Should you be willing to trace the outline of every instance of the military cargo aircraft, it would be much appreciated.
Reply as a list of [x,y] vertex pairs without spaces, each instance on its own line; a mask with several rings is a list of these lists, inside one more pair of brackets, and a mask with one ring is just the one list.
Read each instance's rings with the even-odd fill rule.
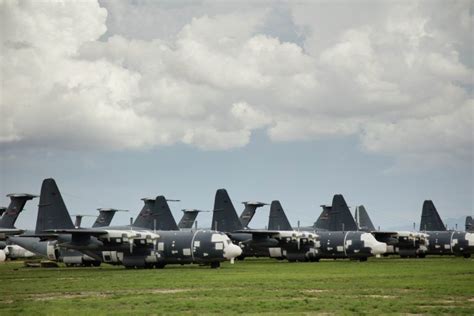
[[[344,231],[345,227],[355,228],[355,223],[346,220],[348,218],[354,221],[345,201],[342,195],[335,195],[331,206],[323,206],[323,211],[314,227],[324,227],[325,230],[316,230],[317,237],[314,247],[310,248],[306,255],[310,261],[318,261],[324,258],[344,258],[357,259],[361,261],[366,261],[368,257],[384,254],[386,250],[386,244],[378,241],[369,233],[355,230]],[[291,226],[283,210],[279,201],[273,201],[269,218],[269,227],[279,227],[282,229],[291,229]]]
[[[90,229],[84,228],[75,228],[56,184],[53,179],[45,179],[42,184],[35,237],[50,239],[46,246],[46,252],[49,258],[54,260],[58,257],[60,248],[76,250],[81,252],[97,261],[122,265],[128,268],[150,268],[154,267],[161,268],[168,264],[185,264],[190,263],[207,264],[214,268],[219,267],[221,261],[232,260],[243,252],[223,233],[216,231],[194,231],[190,232],[154,230],[162,224],[156,219],[160,214],[159,210],[168,210],[166,200],[161,196],[156,198],[154,205],[150,205],[149,200],[145,200],[145,207],[132,225]],[[22,237],[13,237],[16,243],[20,243]]]
[[431,200],[425,200],[423,204],[420,226],[420,231],[422,231],[428,235],[428,241],[426,254],[431,255],[435,254],[440,255],[450,255],[463,256],[468,259],[474,252],[474,233],[470,232],[447,230],[434,204]]
[[426,243],[427,235],[423,233],[411,231],[382,231],[376,230],[364,206],[361,205],[356,207],[355,214],[355,223],[359,230],[369,232],[379,241],[387,244],[387,250],[384,256],[393,255],[397,254],[403,257],[423,257],[426,250]]
[[239,259],[247,257],[270,257],[280,259],[286,259],[290,261],[307,261],[306,253],[309,248],[314,242],[315,235],[309,232],[305,232],[277,230],[265,230],[247,229],[242,223],[236,212],[228,193],[225,189],[220,189],[216,191],[212,223],[212,228],[226,232],[233,242],[240,245],[243,251],[242,255]]

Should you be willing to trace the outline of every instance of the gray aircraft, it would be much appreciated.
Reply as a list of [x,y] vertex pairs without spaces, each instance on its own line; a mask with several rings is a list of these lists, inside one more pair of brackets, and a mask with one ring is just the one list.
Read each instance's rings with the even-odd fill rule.
[[474,233],[470,232],[447,230],[432,201],[430,200],[425,200],[423,204],[420,226],[420,231],[422,231],[428,235],[428,241],[426,253],[428,255],[450,255],[463,256],[468,259],[474,252]]
[[212,228],[218,230],[225,231],[234,243],[239,244],[243,251],[239,259],[247,257],[270,257],[280,259],[286,259],[290,261],[307,261],[306,253],[314,242],[315,235],[313,233],[305,232],[277,230],[264,230],[246,229],[240,220],[229,196],[225,189],[220,189],[216,191],[212,223]]
[[423,233],[411,231],[382,231],[376,230],[364,206],[360,204],[356,209],[355,215],[356,223],[360,230],[370,232],[379,241],[387,243],[387,251],[384,255],[386,256],[391,255],[399,255],[403,258],[414,257],[424,257],[426,251],[427,235]]
[[465,226],[465,230],[468,232],[474,232],[474,221],[472,217],[471,216],[467,216],[466,219]]
[[13,193],[6,196],[10,198],[10,202],[9,207],[5,208],[0,219],[0,262],[8,259],[26,258],[34,256],[34,254],[27,250],[4,239],[9,235],[21,234],[23,230],[15,228],[15,223],[20,213],[22,212],[27,201],[34,199],[36,195],[21,193]]
[[[38,210],[36,237],[54,239],[53,241],[48,242],[46,252],[49,258],[56,259],[60,248],[76,250],[98,261],[122,265],[128,268],[150,268],[154,267],[161,268],[168,264],[187,264],[192,263],[207,264],[214,268],[220,267],[220,262],[227,260],[232,260],[241,254],[241,248],[231,243],[230,239],[223,233],[216,231],[203,231],[199,230],[190,232],[157,230],[161,223],[157,219],[160,209],[167,206],[166,201],[162,196],[156,198],[154,205],[145,200],[145,207],[132,225],[90,229],[84,228],[75,228],[59,191],[53,179],[45,179],[41,188],[40,203]],[[15,242],[20,243],[20,237],[15,237]],[[49,244],[55,240],[57,244]]]
[[[314,226],[324,229],[315,231],[318,237],[314,246],[305,254],[310,261],[318,261],[324,258],[329,258],[333,259],[342,258],[356,259],[362,261],[366,261],[368,257],[384,254],[387,247],[385,243],[377,241],[370,233],[354,230],[344,230],[345,227],[356,227],[355,224],[347,220],[347,212],[349,212],[350,218],[354,221],[345,201],[342,195],[335,195],[331,206],[327,206],[323,205],[323,211]],[[291,229],[291,226],[283,210],[279,201],[273,201],[272,204],[269,219],[268,227],[279,227],[282,229]]]

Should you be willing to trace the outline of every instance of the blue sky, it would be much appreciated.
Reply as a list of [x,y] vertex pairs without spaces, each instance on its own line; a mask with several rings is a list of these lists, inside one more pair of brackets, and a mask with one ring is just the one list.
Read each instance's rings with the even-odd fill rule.
[[[97,207],[112,207],[128,209],[131,213],[118,213],[114,223],[118,224],[128,222],[128,218],[136,216],[143,205],[139,198],[162,194],[171,199],[182,199],[177,203],[170,203],[174,216],[179,220],[182,208],[212,209],[215,190],[222,187],[227,189],[239,213],[243,209],[240,202],[247,200],[260,200],[267,203],[279,198],[292,224],[300,220],[302,225],[312,224],[320,213],[320,204],[330,204],[334,194],[342,193],[351,207],[361,204],[365,204],[375,224],[384,228],[403,226],[410,227],[412,222],[419,223],[423,199],[433,199],[443,219],[455,218],[472,213],[472,175],[459,170],[434,170],[386,171],[394,164],[391,159],[367,154],[358,149],[354,139],[338,139],[312,142],[272,143],[261,133],[257,133],[248,146],[234,150],[210,152],[179,145],[138,152],[113,152],[95,153],[63,152],[50,155],[26,154],[7,165],[3,172],[2,190],[9,183],[12,191],[39,193],[42,178],[52,177],[56,179],[71,214],[96,214]],[[27,204],[27,209],[18,222],[18,227],[34,226],[37,201]],[[267,223],[269,208],[259,210],[252,223],[254,227],[264,227]],[[210,225],[211,213],[201,213],[198,218],[200,225]],[[93,219],[85,218],[83,224],[92,223]],[[2,203],[7,205],[7,198],[2,196]]]
[[[443,219],[473,215],[473,185],[474,123],[472,27],[473,19],[469,1],[391,2],[226,2],[86,1],[78,3],[1,3],[3,17],[1,64],[3,77],[0,124],[0,203],[8,205],[7,192],[39,193],[42,178],[55,177],[71,213],[95,214],[96,207],[115,207],[132,211],[118,214],[115,223],[125,223],[141,209],[140,197],[162,195],[183,201],[170,204],[178,221],[182,208],[211,209],[216,189],[226,187],[240,213],[242,200],[281,201],[292,224],[311,225],[320,213],[320,204],[330,204],[333,194],[342,193],[350,206],[364,204],[377,227],[408,227],[419,221],[423,200],[432,198]],[[37,201],[29,203],[17,226],[34,227]],[[252,226],[266,226],[268,207],[258,212]],[[210,226],[210,212],[198,216],[199,226]]]

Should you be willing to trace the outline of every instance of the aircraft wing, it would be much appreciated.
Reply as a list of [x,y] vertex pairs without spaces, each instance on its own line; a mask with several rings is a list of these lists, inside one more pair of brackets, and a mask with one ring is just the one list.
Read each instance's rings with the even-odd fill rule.
[[103,235],[108,233],[108,231],[106,230],[88,229],[84,229],[79,228],[75,229],[54,229],[46,230],[45,233],[60,234],[74,234],[81,235],[98,236]]
[[8,236],[13,235],[18,235],[23,233],[24,231],[24,230],[13,228],[0,228],[0,239],[5,239],[7,235]]
[[270,230],[263,230],[253,229],[250,229],[246,230],[240,230],[232,232],[234,233],[246,233],[251,234],[256,237],[261,237],[266,236],[274,238],[312,238],[317,237],[317,234],[301,231],[292,231]]

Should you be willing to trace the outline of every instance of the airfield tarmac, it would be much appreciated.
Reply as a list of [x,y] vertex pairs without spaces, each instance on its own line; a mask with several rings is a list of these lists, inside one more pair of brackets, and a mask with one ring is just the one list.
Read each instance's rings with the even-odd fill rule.
[[157,315],[162,314],[292,314],[299,315],[336,314],[474,314],[474,259],[446,257],[431,257],[426,259],[370,258],[368,262],[357,262],[345,260],[329,260],[316,263],[296,263],[280,262],[269,259],[246,259],[235,264],[225,263],[217,270],[199,266],[183,266],[171,265],[162,270],[132,270],[106,265],[96,268],[25,268],[22,262],[14,261],[0,264],[0,315],[129,314]]

